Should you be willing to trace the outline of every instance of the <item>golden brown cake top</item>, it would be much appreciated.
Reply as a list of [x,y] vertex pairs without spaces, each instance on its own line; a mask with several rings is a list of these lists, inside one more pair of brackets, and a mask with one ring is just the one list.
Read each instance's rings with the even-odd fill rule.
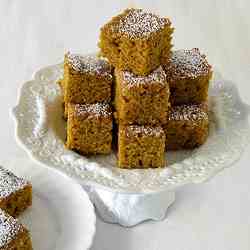
[[165,67],[166,73],[167,73],[167,77],[171,80],[190,78],[196,78],[200,76],[204,76],[208,75],[211,71],[211,65],[209,65],[206,59],[206,55],[201,54],[198,48],[194,48],[190,50],[177,50],[173,52],[169,62]]
[[65,55],[68,64],[73,69],[78,72],[83,73],[88,73],[94,75],[100,75],[105,77],[112,78],[112,67],[106,59],[97,57],[96,55],[87,55],[73,54],[69,52]]
[[167,18],[162,18],[155,14],[148,12],[145,11],[141,9],[137,9],[131,8],[132,9],[127,9],[120,15],[119,16],[119,22],[115,23],[114,22],[113,31],[114,31],[126,36],[131,39],[137,39],[146,38],[162,29],[166,26],[170,26],[171,24],[170,20]]
[[1,166],[0,167],[0,199],[3,198],[7,197],[13,193],[20,190],[24,188],[26,186],[31,184],[22,178],[20,178],[15,175],[11,172],[5,169]]
[[75,114],[78,116],[84,116],[99,117],[108,117],[112,115],[112,113],[110,105],[107,103],[97,103],[93,104],[75,104],[74,107]]
[[130,125],[123,128],[125,132],[127,137],[133,137],[144,136],[148,136],[161,137],[163,134],[164,136],[164,130],[159,126],[155,127],[140,125]]
[[13,240],[14,240],[17,235],[24,230],[23,226],[15,219],[7,214],[2,210],[0,208],[0,248],[1,248],[5,246],[11,242]]
[[135,86],[145,85],[152,84],[156,83],[164,85],[167,85],[166,74],[162,67],[161,66],[154,70],[153,72],[146,76],[139,76],[134,74],[134,73],[127,71],[121,71],[123,82],[124,87],[129,88],[131,88]]
[[184,105],[172,106],[170,110],[168,120],[173,121],[191,121],[193,122],[203,120],[208,120],[208,109],[207,104],[199,104],[185,105],[187,104]]

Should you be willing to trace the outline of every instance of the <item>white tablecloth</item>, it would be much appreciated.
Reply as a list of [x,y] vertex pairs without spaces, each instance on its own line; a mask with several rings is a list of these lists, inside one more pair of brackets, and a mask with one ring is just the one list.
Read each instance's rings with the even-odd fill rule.
[[[250,4],[248,0],[218,0],[202,1],[198,0],[188,1],[182,0],[114,1],[101,1],[93,0],[89,1],[43,0],[38,1],[0,0],[0,112],[1,116],[0,129],[0,147],[1,151],[0,164],[7,166],[15,161],[15,156],[22,160],[15,163],[17,167],[21,167],[31,161],[22,149],[18,147],[14,139],[14,126],[9,114],[10,108],[15,105],[18,89],[24,81],[31,79],[32,73],[41,67],[62,61],[63,53],[69,49],[85,53],[95,51],[98,35],[98,28],[110,17],[123,8],[132,4],[153,9],[162,14],[170,16],[176,29],[174,36],[174,43],[176,48],[185,48],[198,47],[207,54],[211,64],[215,65],[224,76],[236,82],[244,101],[250,103],[249,93],[250,89],[250,18],[249,14]],[[243,157],[235,166],[224,171],[209,182],[201,185],[187,186],[177,192],[177,200],[168,213],[167,219],[158,223],[148,222],[133,228],[127,229],[114,225],[107,224],[97,219],[97,233],[91,250],[163,250],[167,249],[176,250],[250,250],[250,192],[250,147]]]

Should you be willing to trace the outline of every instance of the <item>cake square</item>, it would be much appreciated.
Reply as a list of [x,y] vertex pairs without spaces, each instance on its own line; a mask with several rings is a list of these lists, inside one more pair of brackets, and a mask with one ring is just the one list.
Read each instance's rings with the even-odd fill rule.
[[168,150],[187,149],[191,149],[199,146],[203,144],[206,140],[208,136],[209,125],[208,108],[207,103],[201,104],[185,105],[173,106],[171,107],[169,112],[168,121],[163,127],[166,135],[166,149]]
[[66,53],[64,63],[63,92],[64,92],[65,112],[67,117],[67,103],[90,104],[99,102],[110,101],[111,99],[111,90],[113,79],[112,72],[112,68],[106,59],[100,58],[94,55],[88,55],[84,56],[77,54]]
[[27,208],[32,205],[32,185],[27,181],[26,181],[22,178],[18,177],[11,172],[7,170],[0,166],[0,208],[2,209],[9,214],[14,217],[16,217],[19,215]]
[[205,55],[201,54],[198,48],[196,48],[189,50],[178,50],[173,52],[168,63],[164,65],[167,78],[170,88],[171,95],[170,98],[170,102],[172,105],[187,104],[191,103],[196,104],[201,103],[206,101],[208,96],[208,92],[209,82],[212,76],[212,71],[211,67],[208,63]]
[[74,104],[70,103],[68,106],[68,113],[67,136],[67,141],[66,146],[70,149],[74,150],[80,153],[85,155],[94,154],[107,154],[111,152],[112,138],[112,113],[110,105],[106,103],[86,104]]
[[127,9],[122,13],[115,17],[101,28],[99,45],[102,55],[107,58],[112,65],[122,70],[130,71],[138,75],[147,75],[152,71],[167,61],[171,53],[171,49],[172,47],[171,42],[173,30],[170,20],[167,18],[162,18],[157,15],[145,11],[141,9],[137,9],[131,8],[132,9]]
[[32,245],[30,236],[28,230],[21,224],[15,219],[0,209],[0,229],[1,227],[0,234],[0,250],[28,250],[32,250]]
[[131,72],[115,69],[116,86],[115,87],[115,100],[116,116],[118,123],[123,124],[153,125],[158,125],[167,122],[167,114],[169,103],[168,101],[170,93],[169,90],[169,86],[167,82],[165,73],[161,66],[147,76],[137,76]]
[[118,139],[118,166],[121,168],[159,168],[165,166],[165,137],[164,130],[160,127],[141,126],[135,125],[131,125],[127,126],[119,126]]

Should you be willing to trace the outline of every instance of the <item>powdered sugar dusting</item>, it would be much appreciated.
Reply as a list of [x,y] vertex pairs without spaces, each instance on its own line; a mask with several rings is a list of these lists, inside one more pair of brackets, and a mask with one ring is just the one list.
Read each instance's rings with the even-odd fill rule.
[[27,185],[29,184],[28,182],[23,179],[16,176],[14,174],[0,166],[0,198],[5,198],[12,194],[13,193],[22,189]]
[[23,228],[19,222],[18,224],[18,221],[12,217],[6,214],[4,211],[0,210],[0,246],[1,248],[6,246],[8,244],[13,240],[15,239],[15,238],[18,234],[20,232],[24,229]]
[[149,84],[159,83],[163,85],[165,85],[167,84],[166,75],[164,71],[161,66],[154,71],[150,74],[146,76],[140,76],[136,75],[131,72],[127,71],[123,71],[122,73],[123,75],[124,85],[129,88],[130,88],[136,85]]
[[90,116],[101,117],[107,117],[112,115],[112,113],[110,105],[107,103],[96,103],[94,104],[75,104],[75,112],[77,116],[81,116],[87,114]]
[[150,36],[151,34],[160,30],[166,25],[170,25],[170,21],[166,18],[162,18],[157,15],[145,11],[141,9],[129,9],[127,15],[123,18],[121,18],[118,29],[118,33],[119,32],[126,35],[130,38],[144,38]]
[[129,125],[131,126],[127,126],[125,132],[126,130],[126,134],[129,138],[132,134],[134,136],[138,136],[140,134],[146,136],[151,136],[160,137],[164,135],[164,130],[160,127],[155,127],[134,125]]
[[198,48],[194,48],[190,50],[178,50],[173,52],[169,62],[165,67],[166,73],[167,73],[167,77],[171,80],[185,78],[195,78],[200,76],[209,74],[211,70],[211,66],[208,63],[205,55],[200,54],[200,52]]
[[68,52],[66,55],[68,62],[72,68],[76,71],[83,73],[88,73],[94,75],[101,75],[110,78],[112,78],[112,67],[106,59],[100,58],[95,55],[86,55],[72,54]]
[[207,105],[203,104],[194,104],[192,105],[183,105],[175,106],[171,107],[168,119],[171,121],[171,120],[180,121],[193,121],[208,120],[208,118]]

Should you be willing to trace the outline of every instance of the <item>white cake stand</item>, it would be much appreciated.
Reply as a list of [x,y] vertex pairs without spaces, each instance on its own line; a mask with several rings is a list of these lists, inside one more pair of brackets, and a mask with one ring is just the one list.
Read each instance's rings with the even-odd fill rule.
[[168,152],[168,167],[163,169],[131,170],[120,169],[116,167],[116,157],[114,153],[108,156],[98,156],[86,158],[64,148],[65,132],[65,123],[62,118],[61,95],[60,90],[56,82],[62,75],[62,64],[47,67],[40,70],[34,75],[34,79],[25,83],[21,89],[17,106],[13,109],[16,125],[16,138],[33,159],[45,165],[61,170],[82,184],[89,194],[97,209],[100,216],[106,221],[120,224],[124,226],[132,226],[149,219],[160,220],[164,218],[168,207],[174,202],[174,193],[176,188],[189,183],[201,183],[215,176],[218,172],[231,165],[239,159],[244,149],[250,140],[250,127],[248,121],[250,107],[242,102],[236,86],[232,82],[224,80],[219,73],[215,73],[209,92],[210,120],[210,130],[207,142],[196,150],[188,151]]

